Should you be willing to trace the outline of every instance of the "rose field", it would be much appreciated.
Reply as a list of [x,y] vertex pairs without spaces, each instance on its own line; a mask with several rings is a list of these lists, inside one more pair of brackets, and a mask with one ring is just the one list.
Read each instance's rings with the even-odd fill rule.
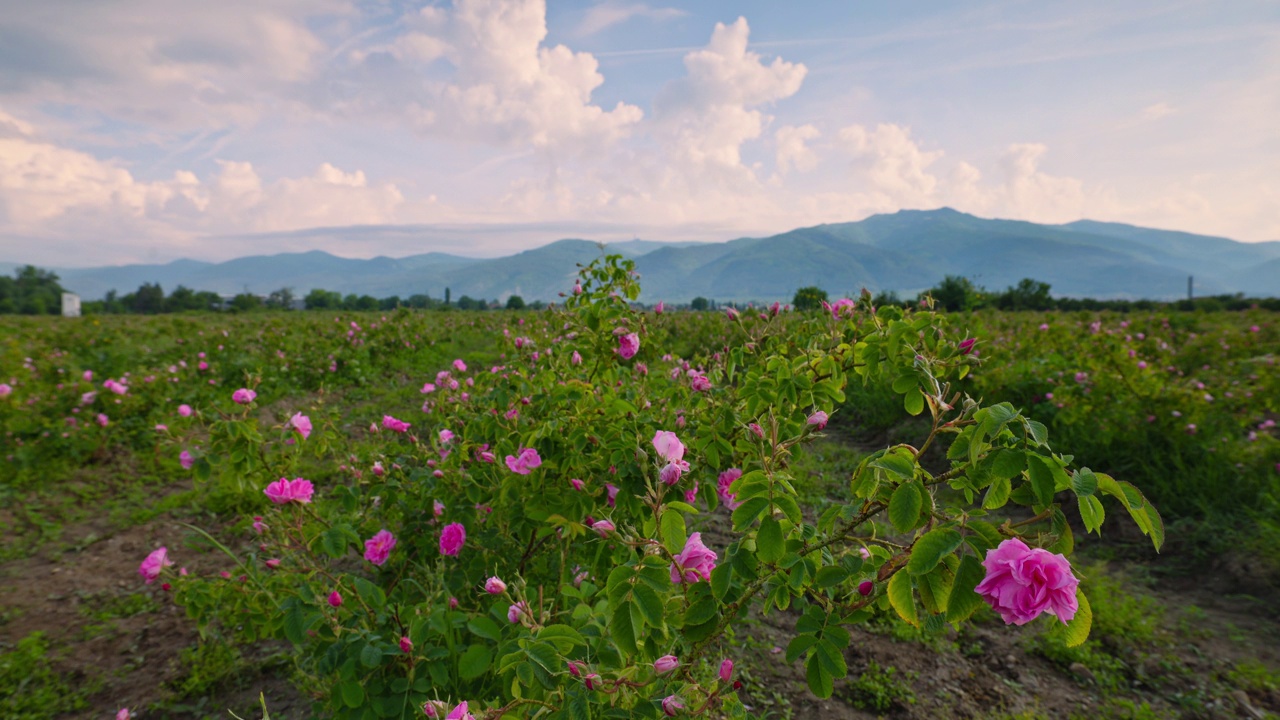
[[558,304],[544,311],[308,311],[154,316],[0,317],[0,718],[448,718],[452,720],[634,718],[1261,718],[1280,713],[1280,326],[1274,312],[941,312],[929,305],[876,307],[868,294],[804,313],[776,305],[705,313],[636,305],[641,283],[630,262],[611,256],[581,270]]

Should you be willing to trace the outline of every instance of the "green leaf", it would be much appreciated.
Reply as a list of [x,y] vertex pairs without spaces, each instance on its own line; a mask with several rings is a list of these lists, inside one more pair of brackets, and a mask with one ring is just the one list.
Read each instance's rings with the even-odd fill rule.
[[1036,444],[1041,446],[1047,443],[1047,429],[1044,424],[1034,420],[1025,420],[1025,426]]
[[553,644],[561,654],[567,654],[576,646],[583,646],[587,644],[582,635],[572,627],[562,624],[553,624],[543,628],[538,632],[537,639]]
[[1075,615],[1065,628],[1065,643],[1067,647],[1076,647],[1083,644],[1088,638],[1092,622],[1092,610],[1083,591],[1077,588],[1078,609]]
[[767,517],[762,520],[756,537],[757,553],[760,560],[767,563],[775,563],[782,558],[785,552],[785,546],[780,523],[771,517]]
[[887,595],[891,606],[904,621],[913,626],[919,627],[917,611],[912,591],[912,582],[909,574],[901,571],[894,574],[888,584]]
[[623,602],[617,604],[613,609],[609,626],[610,636],[622,652],[633,655],[638,652],[634,628],[631,617],[630,602]]
[[964,621],[985,604],[984,600],[973,590],[985,578],[985,569],[977,559],[970,555],[965,555],[960,562],[947,603],[946,618],[948,622],[957,623]]
[[359,655],[360,662],[367,667],[374,668],[380,665],[383,657],[383,653],[377,646],[372,643],[366,643],[362,648]]
[[1028,472],[1032,489],[1040,507],[1046,507],[1052,503],[1055,492],[1055,484],[1052,469],[1050,463],[1056,464],[1051,460],[1039,455],[1029,455],[1028,460]]
[[1082,498],[1091,496],[1096,492],[1098,485],[1097,479],[1093,472],[1087,468],[1079,468],[1071,478],[1071,483],[1072,489],[1078,497]]
[[901,481],[909,480],[914,477],[917,466],[913,458],[905,451],[891,451],[869,462],[869,466],[881,469],[896,477]]
[[645,621],[651,626],[657,628],[663,626],[663,602],[652,588],[643,583],[633,586],[633,596]]
[[468,627],[471,632],[481,638],[497,642],[501,640],[501,632],[500,628],[495,621],[487,616],[478,616],[468,621]]
[[363,601],[375,610],[380,610],[385,607],[386,601],[385,592],[378,586],[364,578],[356,577],[354,581],[358,594]]
[[963,541],[962,536],[953,528],[939,528],[926,533],[915,541],[905,570],[912,575],[922,575],[934,569],[944,556],[958,549]]
[[491,650],[488,646],[481,644],[475,644],[468,647],[459,660],[459,676],[466,680],[472,680],[480,677],[488,671],[493,655]]
[[611,604],[614,604],[624,596],[630,588],[630,581],[635,574],[634,568],[630,566],[621,565],[614,568],[610,573],[606,581],[606,590]]
[[703,624],[715,617],[718,610],[718,606],[713,597],[703,597],[697,601],[686,611],[684,620],[685,624],[691,626]]
[[1009,478],[997,476],[992,482],[988,489],[982,505],[984,509],[997,509],[1003,507],[1008,501],[1011,491],[1011,481]]
[[525,650],[529,658],[548,673],[558,672],[563,666],[560,656],[552,644],[540,641],[527,643]]
[[823,589],[833,587],[845,581],[848,577],[849,573],[841,566],[835,565],[821,568],[817,573],[815,579],[815,583],[818,587]]
[[923,411],[924,405],[924,396],[918,387],[912,387],[904,396],[903,402],[905,410],[912,416],[918,415]]
[[742,503],[732,514],[732,521],[735,530],[741,530],[753,522],[769,505],[768,499],[764,497],[754,497]]
[[818,638],[814,635],[810,634],[802,634],[794,637],[790,642],[786,650],[786,662],[791,663],[798,659],[804,652],[813,646],[818,642]]
[[674,556],[683,550],[687,538],[685,521],[682,513],[668,508],[661,516],[661,534],[664,546]]
[[792,496],[785,494],[778,494],[774,496],[774,501],[776,505],[784,514],[788,520],[797,525],[801,523],[803,516],[799,506]]
[[832,675],[823,665],[817,654],[813,652],[807,662],[807,679],[810,690],[818,697],[824,699],[830,698],[834,688]]
[[996,452],[991,465],[991,472],[994,477],[999,478],[1011,479],[1019,475],[1026,467],[1026,457],[1023,451],[1005,448]]
[[1105,512],[1101,501],[1095,495],[1091,495],[1077,498],[1081,517],[1087,532],[1097,531],[1103,523],[1105,516]]
[[896,489],[891,498],[888,509],[889,520],[901,532],[906,532],[914,528],[918,522],[923,502],[923,489],[917,481],[912,481],[901,485]]
[[349,681],[341,684],[339,689],[343,701],[347,707],[353,709],[358,708],[363,704],[364,698],[364,690],[360,683],[356,681]]
[[844,678],[848,673],[847,665],[841,650],[827,640],[823,639],[815,646],[815,653],[818,657],[824,669],[835,678]]

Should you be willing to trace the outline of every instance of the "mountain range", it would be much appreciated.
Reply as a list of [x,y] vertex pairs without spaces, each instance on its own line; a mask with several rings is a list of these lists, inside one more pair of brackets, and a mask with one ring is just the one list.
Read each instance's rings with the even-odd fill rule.
[[482,259],[433,252],[401,258],[348,259],[318,251],[247,257],[220,263],[180,260],[161,265],[136,265],[58,270],[63,285],[87,299],[101,298],[111,288],[126,294],[146,282],[159,283],[167,292],[180,285],[229,295],[247,291],[263,295],[287,286],[300,296],[315,288],[380,297],[424,293],[440,299],[448,287],[452,295],[501,300],[514,293],[530,300],[552,300],[572,285],[577,268],[608,251],[635,259],[646,301],[686,302],[697,295],[722,301],[789,300],[799,286],[817,285],[835,296],[852,294],[860,289],[897,291],[905,297],[934,285],[946,275],[961,275],[995,291],[1029,278],[1051,283],[1053,295],[1075,297],[1173,299],[1186,296],[1187,276],[1194,276],[1196,296],[1240,292],[1253,296],[1280,296],[1280,242],[1242,243],[1230,239],[1086,220],[1059,225],[981,218],[946,208],[876,215],[857,222],[818,225],[761,238],[742,238],[719,243],[668,243],[638,240],[603,245],[584,239],[565,239],[506,257]]

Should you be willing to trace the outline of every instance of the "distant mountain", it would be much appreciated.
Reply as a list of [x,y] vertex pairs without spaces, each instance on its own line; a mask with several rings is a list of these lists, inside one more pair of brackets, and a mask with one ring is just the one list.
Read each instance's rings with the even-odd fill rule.
[[[1050,283],[1055,296],[1172,299],[1185,296],[1187,275],[1194,275],[1196,295],[1242,292],[1259,296],[1280,295],[1280,242],[1242,243],[1223,238],[1086,220],[1060,225],[980,218],[945,208],[873,216],[858,222],[820,225],[762,238],[743,238],[721,243],[663,243],[638,239],[605,245],[603,250],[635,258],[646,300],[688,301],[697,295],[727,301],[790,299],[799,286],[818,285],[833,295],[852,294],[860,289],[896,291],[907,296],[934,285],[946,275],[963,275],[991,289],[1003,289],[1027,277]],[[301,295],[314,288],[378,296],[425,294],[440,298],[448,287],[453,297],[501,299],[516,293],[528,300],[554,300],[571,285],[578,266],[601,256],[603,246],[590,240],[566,239],[510,256],[484,260],[434,252],[402,258],[346,259],[320,251],[242,258],[218,264],[183,259],[167,264],[59,270],[64,285],[87,298],[101,298],[110,288],[129,293],[145,282],[159,282],[167,292],[178,285],[230,294],[247,291],[262,294],[287,286]]]

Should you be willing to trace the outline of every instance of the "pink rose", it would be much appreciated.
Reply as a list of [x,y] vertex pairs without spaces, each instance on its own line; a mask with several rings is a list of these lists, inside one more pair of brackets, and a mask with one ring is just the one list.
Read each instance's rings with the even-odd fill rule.
[[575,490],[580,492],[584,490],[585,486],[582,480],[577,478],[571,478],[570,481],[571,485]]
[[464,526],[460,523],[451,523],[443,528],[439,544],[440,554],[447,556],[457,556],[466,539],[466,531]]
[[171,566],[175,564],[167,558],[167,548],[162,546],[148,555],[142,562],[139,567],[139,574],[144,578],[145,584],[150,584],[160,576],[164,567]]
[[468,712],[468,702],[464,701],[453,708],[451,712],[446,716],[445,720],[474,720],[474,716]]
[[673,462],[663,467],[659,474],[660,481],[668,486],[676,484],[679,480],[683,472],[680,466]]
[[366,550],[364,555],[365,559],[374,564],[380,566],[384,564],[388,558],[390,551],[396,546],[396,539],[388,530],[382,529],[372,537],[365,541]]
[[499,578],[495,576],[488,578],[484,586],[486,592],[494,595],[503,593],[507,588],[506,583]]
[[382,421],[382,427],[397,432],[402,433],[407,432],[411,424],[400,420],[399,420],[389,415],[385,415]]
[[659,658],[653,663],[655,671],[660,675],[668,673],[676,669],[680,664],[678,658],[672,655],[666,655]]
[[659,301],[654,308],[655,314],[663,314],[665,309],[664,301]]
[[597,532],[602,537],[606,537],[608,533],[613,531],[616,529],[614,524],[608,520],[599,520],[590,524],[591,529]]
[[617,486],[610,484],[606,484],[607,498],[607,504],[611,507],[616,507],[616,500],[619,490]]
[[304,440],[308,438],[312,431],[312,424],[308,417],[298,412],[290,418],[289,424],[296,432],[302,436]]
[[181,404],[178,409],[178,414],[182,417],[188,417],[192,415],[192,409],[189,405],[185,404]]
[[715,567],[717,555],[703,544],[699,532],[695,532],[689,536],[682,551],[674,558],[675,562],[670,566],[670,574],[672,582],[676,584],[697,582],[701,579],[709,580],[711,572]]
[[829,418],[828,414],[822,411],[816,411],[808,417],[806,421],[808,425],[815,426],[816,430],[823,430],[827,424]]
[[871,595],[874,589],[874,583],[869,580],[864,580],[858,585],[858,593],[864,597]]
[[651,442],[659,457],[668,462],[682,461],[685,451],[685,447],[677,437],[675,433],[670,431],[657,431]]
[[719,474],[717,482],[717,494],[723,504],[731,511],[736,509],[740,504],[736,499],[736,494],[729,491],[730,487],[734,481],[741,477],[742,470],[735,468],[731,468]]
[[399,646],[402,652],[408,654],[412,652],[413,646],[410,638],[406,636],[402,636],[399,643]]
[[675,717],[679,711],[686,707],[678,696],[672,695],[663,699],[661,704],[664,714],[670,717]]
[[256,397],[256,392],[250,389],[244,388],[240,388],[233,393],[232,400],[238,404],[248,404],[254,401]]
[[619,356],[625,360],[633,358],[638,352],[640,345],[640,340],[638,334],[634,333],[629,333],[618,336],[618,340],[619,346],[616,351]]
[[182,450],[179,456],[181,466],[185,469],[190,469],[194,464],[194,458],[188,450]]
[[507,616],[510,623],[515,624],[520,623],[523,619],[529,615],[529,609],[526,601],[521,601],[517,603],[509,606]]
[[734,667],[734,662],[730,659],[726,658],[722,662],[719,669],[719,677],[723,682],[727,682],[731,679]]
[[542,462],[535,448],[521,448],[517,456],[506,455],[505,462],[511,471],[523,475],[528,475],[535,468],[539,467]]
[[5,383],[0,383],[0,397],[6,397],[11,394],[12,390],[11,386]]
[[96,416],[96,420],[99,425],[106,428],[109,424],[109,418],[106,414],[100,413]]
[[449,444],[454,438],[454,433],[447,429],[443,429],[438,432],[438,437],[441,444]]
[[705,392],[710,390],[712,386],[708,378],[702,375],[693,378],[691,382],[691,389],[698,392]]
[[1007,624],[1023,625],[1033,620],[1044,611],[1057,616],[1064,625],[1073,618],[1078,608],[1076,591],[1079,581],[1073,574],[1068,560],[1062,554],[1054,554],[1039,548],[1031,549],[1017,537],[1002,542],[998,547],[988,552],[983,564],[987,571],[986,578],[974,589],[992,608],[999,612]]
[[434,516],[438,518],[442,516],[445,510],[445,505],[438,500],[434,500],[433,503],[433,512]]
[[116,720],[130,720],[131,717],[129,709],[126,707],[119,710],[116,715]]
[[967,355],[971,353],[977,338],[968,338],[959,343],[958,348],[962,354]]
[[341,606],[343,602],[341,595],[336,589],[328,596],[327,601],[330,606],[336,608]]

